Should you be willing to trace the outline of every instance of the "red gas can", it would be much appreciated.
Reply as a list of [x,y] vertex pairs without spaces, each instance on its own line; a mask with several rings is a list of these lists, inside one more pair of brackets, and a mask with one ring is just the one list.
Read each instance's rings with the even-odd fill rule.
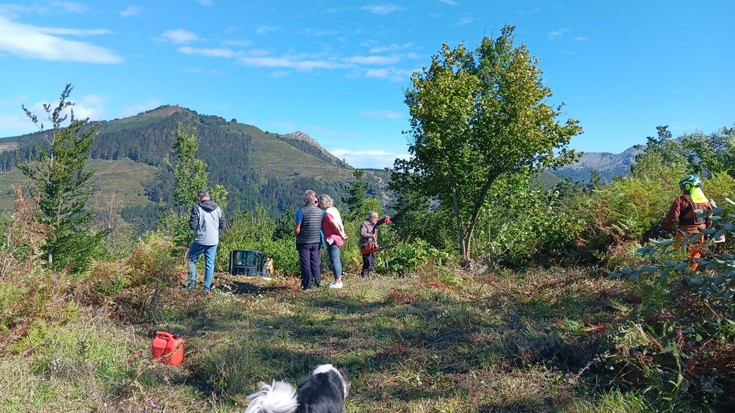
[[152,341],[152,356],[154,360],[157,360],[164,364],[169,364],[173,366],[179,365],[183,361],[184,347],[182,338],[171,333],[159,331]]

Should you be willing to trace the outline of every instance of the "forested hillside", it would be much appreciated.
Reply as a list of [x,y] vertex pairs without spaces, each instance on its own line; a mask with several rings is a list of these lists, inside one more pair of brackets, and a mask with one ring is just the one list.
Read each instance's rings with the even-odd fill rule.
[[[170,203],[173,183],[168,162],[171,158],[173,137],[179,124],[194,125],[199,142],[198,157],[207,163],[211,184],[222,184],[228,191],[228,203],[232,212],[240,210],[252,210],[258,205],[263,205],[273,213],[280,213],[299,204],[304,189],[311,188],[320,193],[329,193],[340,199],[349,183],[354,181],[353,168],[329,153],[303,132],[282,135],[265,132],[254,126],[226,120],[220,116],[201,115],[194,111],[176,106],[162,106],[156,109],[127,118],[98,122],[99,139],[91,147],[90,159],[113,161],[129,160],[157,168],[155,177],[142,183],[148,202],[132,202],[121,205],[121,213],[128,220],[144,220],[150,224],[154,223],[160,201]],[[47,145],[42,132],[6,139],[2,143],[8,150],[0,154],[0,170],[9,176],[4,179],[11,183],[21,179],[14,169],[16,154],[21,159],[29,159],[36,144]],[[384,192],[387,171],[367,171],[365,178],[373,183],[372,192]],[[2,205],[10,205],[16,194],[7,190],[3,195]],[[109,189],[99,185],[96,190],[104,192]]]

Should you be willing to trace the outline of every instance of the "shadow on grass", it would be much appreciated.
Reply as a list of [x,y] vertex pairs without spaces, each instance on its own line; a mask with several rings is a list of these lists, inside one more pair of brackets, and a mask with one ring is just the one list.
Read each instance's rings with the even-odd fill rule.
[[248,295],[261,294],[278,291],[284,291],[288,288],[284,286],[261,286],[251,282],[237,281],[235,280],[222,285],[218,289],[240,295]]
[[[594,291],[568,289],[572,282],[565,280],[544,285],[549,289],[555,288],[559,291],[546,301],[530,293],[515,290],[508,298],[494,290],[486,297],[467,300],[459,295],[429,293],[371,300],[352,295],[315,292],[302,293],[286,286],[259,286],[250,282],[232,281],[227,288],[237,295],[264,294],[270,298],[269,306],[288,311],[243,311],[243,319],[219,320],[206,334],[222,334],[219,345],[206,348],[209,353],[195,362],[188,384],[205,394],[214,393],[232,397],[246,395],[257,389],[258,381],[285,380],[296,385],[316,364],[331,363],[345,366],[353,383],[352,397],[366,403],[381,404],[386,400],[403,401],[439,400],[453,397],[465,400],[471,411],[544,411],[567,404],[577,385],[564,382],[564,375],[577,373],[602,351],[604,344],[598,335],[586,333],[583,320],[591,312],[606,309],[606,302]],[[519,377],[529,382],[517,390],[510,381]]]

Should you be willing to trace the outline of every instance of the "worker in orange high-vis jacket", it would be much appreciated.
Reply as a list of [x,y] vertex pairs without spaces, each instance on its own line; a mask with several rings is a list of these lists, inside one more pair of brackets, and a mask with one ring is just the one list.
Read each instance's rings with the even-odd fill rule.
[[[680,180],[679,184],[682,194],[672,204],[666,217],[658,229],[661,230],[670,230],[678,221],[678,230],[675,234],[675,237],[680,238],[694,234],[700,234],[699,240],[688,245],[687,250],[689,257],[689,268],[694,271],[698,266],[697,259],[701,258],[702,254],[702,249],[701,245],[704,241],[704,234],[699,230],[711,227],[712,223],[710,219],[712,212],[712,207],[708,199],[703,192],[701,188],[701,181],[697,175],[692,174],[687,176]],[[678,242],[676,246],[681,245]]]

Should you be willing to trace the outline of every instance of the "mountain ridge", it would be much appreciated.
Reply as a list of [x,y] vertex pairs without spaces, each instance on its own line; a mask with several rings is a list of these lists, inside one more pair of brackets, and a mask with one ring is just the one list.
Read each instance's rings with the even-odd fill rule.
[[569,178],[581,182],[589,181],[593,171],[597,171],[604,181],[611,181],[614,177],[630,175],[630,167],[635,164],[635,157],[644,152],[644,145],[635,145],[620,153],[602,152],[585,152],[579,157],[575,163],[550,171],[552,173],[563,178]]
[[[269,212],[280,213],[301,203],[304,189],[313,189],[319,193],[329,193],[338,203],[349,184],[355,180],[353,167],[331,154],[305,132],[300,131],[284,134],[266,132],[256,126],[227,120],[217,115],[202,115],[193,110],[176,105],[164,105],[126,118],[89,122],[98,125],[99,138],[90,149],[90,158],[94,160],[121,161],[126,159],[156,168],[155,178],[143,183],[146,202],[137,204],[135,209],[148,209],[139,214],[150,216],[160,203],[172,204],[173,177],[166,160],[173,159],[173,140],[179,124],[194,125],[199,144],[198,157],[206,163],[211,185],[222,184],[229,191],[228,204],[233,211],[253,210],[257,205],[264,205]],[[14,166],[16,154],[22,159],[31,159],[35,144],[48,145],[41,137],[44,132],[34,133],[0,139],[0,148],[7,148],[0,156],[0,168],[3,172],[1,181],[8,183],[18,182],[22,179]],[[388,172],[377,170],[366,170],[365,177],[375,192],[384,192]],[[6,191],[1,197],[13,197],[12,191]]]
[[[233,207],[237,210],[251,210],[260,203],[273,212],[282,212],[300,203],[304,189],[311,188],[320,193],[330,193],[338,203],[348,185],[354,181],[354,168],[325,149],[303,130],[282,134],[264,131],[256,126],[239,122],[235,119],[228,121],[218,115],[205,115],[178,105],[162,105],[156,108],[123,118],[90,122],[97,125],[100,136],[91,149],[90,159],[116,161],[128,159],[134,163],[141,163],[156,168],[155,178],[143,183],[145,203],[136,207],[149,209],[144,214],[152,215],[152,209],[162,202],[170,204],[173,178],[165,160],[173,157],[172,143],[179,124],[194,125],[199,143],[198,157],[207,163],[211,184],[223,184],[229,191]],[[637,145],[617,154],[606,152],[587,152],[581,155],[576,163],[546,173],[541,179],[550,184],[566,177],[580,181],[589,180],[593,170],[598,171],[602,179],[609,181],[615,176],[626,176],[643,146]],[[0,171],[7,173],[14,169],[15,153],[22,159],[30,159],[34,144],[44,142],[40,138],[42,131],[13,137],[0,138]],[[388,170],[362,169],[371,187],[371,191],[385,201],[391,198],[386,195],[390,175]],[[16,182],[21,178],[10,176],[5,181]],[[0,197],[15,196],[9,190]],[[140,199],[140,196],[130,196],[125,199]]]

